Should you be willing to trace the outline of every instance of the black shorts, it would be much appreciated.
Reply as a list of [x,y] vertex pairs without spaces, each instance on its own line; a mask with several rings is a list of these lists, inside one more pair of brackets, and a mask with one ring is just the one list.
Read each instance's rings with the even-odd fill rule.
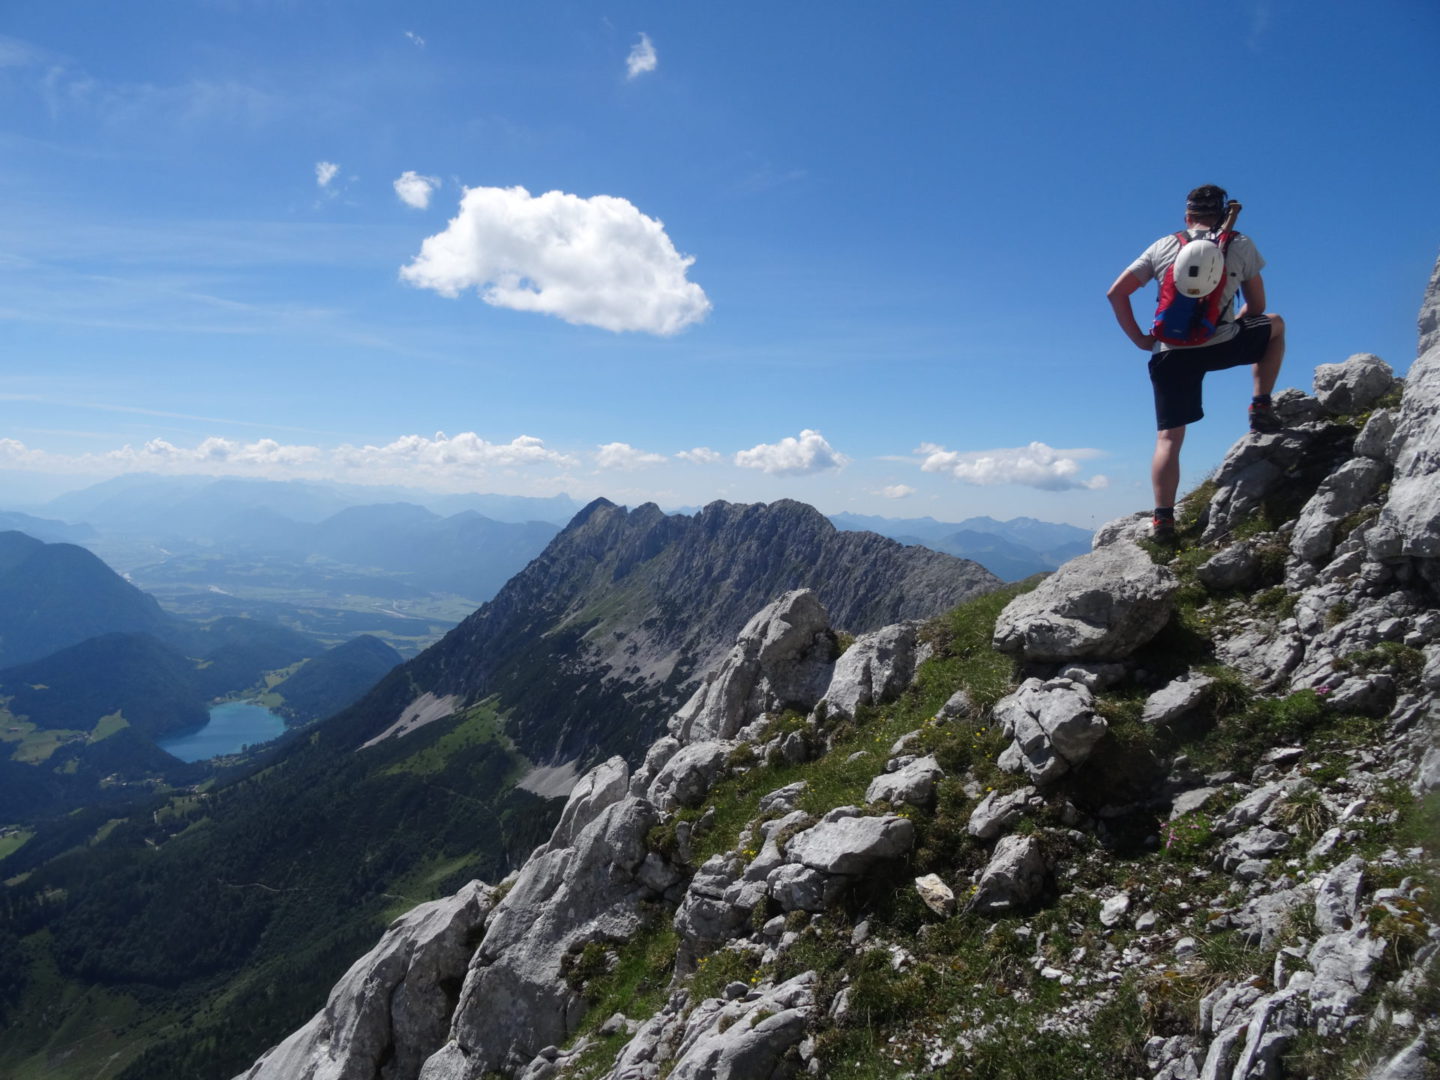
[[1195,422],[1203,418],[1201,386],[1204,375],[1208,372],[1254,364],[1260,360],[1269,344],[1272,324],[1268,316],[1262,314],[1241,319],[1239,332],[1226,341],[1215,345],[1167,350],[1152,356],[1148,364],[1154,394],[1157,428],[1162,431]]

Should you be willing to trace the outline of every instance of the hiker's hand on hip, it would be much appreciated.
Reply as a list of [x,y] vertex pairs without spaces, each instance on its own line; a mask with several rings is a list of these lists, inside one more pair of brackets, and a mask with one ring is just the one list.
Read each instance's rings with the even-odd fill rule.
[[1135,342],[1137,347],[1147,352],[1151,351],[1156,340],[1155,336],[1149,335],[1141,335]]

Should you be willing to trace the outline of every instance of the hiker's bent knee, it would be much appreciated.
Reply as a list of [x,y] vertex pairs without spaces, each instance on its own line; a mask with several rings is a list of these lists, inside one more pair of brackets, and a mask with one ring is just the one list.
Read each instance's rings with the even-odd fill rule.
[[1186,431],[1186,427],[1182,425],[1177,427],[1157,430],[1157,447],[1163,447],[1177,449],[1183,442]]
[[1269,313],[1267,316],[1271,324],[1271,332],[1272,340],[1283,337],[1285,330],[1285,325],[1283,317],[1274,313]]

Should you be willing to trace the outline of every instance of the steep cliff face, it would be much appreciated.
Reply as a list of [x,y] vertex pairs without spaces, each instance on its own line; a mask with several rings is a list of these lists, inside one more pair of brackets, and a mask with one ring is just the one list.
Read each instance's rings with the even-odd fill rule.
[[[1440,613],[1434,519],[1425,496],[1440,488],[1440,344],[1429,345],[1403,391],[1380,361],[1364,355],[1317,370],[1314,395],[1285,394],[1283,433],[1246,437],[1183,509],[1180,551],[1147,548],[1138,516],[1100,530],[1095,551],[1070,562],[1039,590],[974,599],[920,630],[901,624],[864,635],[839,657],[824,606],[812,592],[789,592],[756,614],[635,770],[618,757],[595,768],[575,788],[552,838],[499,890],[468,963],[446,1035],[400,1045],[388,1016],[366,1028],[371,1064],[337,1067],[356,1035],[314,1040],[279,1073],[265,1057],[245,1077],[468,1080],[496,1074],[525,1080],[920,1076],[1251,1080],[1338,1072],[1371,1080],[1424,1080],[1440,1066],[1440,852]],[[322,1015],[349,1016],[365,969],[358,964]],[[1438,275],[1425,310],[1440,304]]]
[[[813,588],[840,629],[860,633],[899,620],[928,617],[1000,585],[999,579],[973,562],[898,543],[871,533],[840,532],[814,508],[793,501],[746,505],[715,502],[694,516],[667,516],[652,504],[628,510],[599,499],[583,510],[545,551],[495,597],[405,670],[406,684],[464,704],[497,695],[507,713],[507,732],[533,761],[548,763],[600,760],[614,752],[637,757],[705,671],[719,660],[749,616],[780,593],[796,588]],[[377,711],[393,720],[389,705]]]

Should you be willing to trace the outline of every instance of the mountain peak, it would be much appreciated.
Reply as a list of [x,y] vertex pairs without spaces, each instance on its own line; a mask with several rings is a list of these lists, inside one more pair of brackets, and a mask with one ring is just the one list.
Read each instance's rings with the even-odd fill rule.
[[[666,514],[653,503],[630,510],[600,498],[587,505],[535,560],[444,640],[405,668],[406,685],[472,703],[497,694],[510,716],[509,729],[522,749],[537,762],[637,753],[758,608],[792,589],[813,588],[838,626],[859,633],[899,620],[928,617],[1000,584],[998,579],[975,563],[921,548],[909,548],[873,533],[840,532],[817,509],[794,500],[749,504],[714,501],[693,516]],[[365,724],[368,738],[394,722],[391,703]]]

